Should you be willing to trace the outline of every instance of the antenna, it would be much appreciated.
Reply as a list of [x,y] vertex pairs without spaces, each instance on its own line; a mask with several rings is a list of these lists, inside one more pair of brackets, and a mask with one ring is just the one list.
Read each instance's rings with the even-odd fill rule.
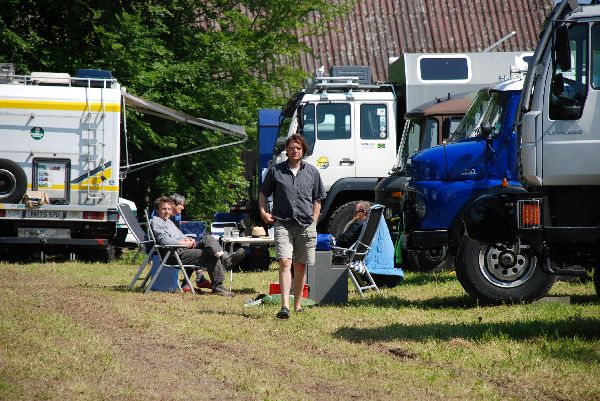
[[494,49],[502,43],[510,38],[516,34],[515,30],[511,32],[502,38],[485,49],[483,51],[484,53],[492,51]]

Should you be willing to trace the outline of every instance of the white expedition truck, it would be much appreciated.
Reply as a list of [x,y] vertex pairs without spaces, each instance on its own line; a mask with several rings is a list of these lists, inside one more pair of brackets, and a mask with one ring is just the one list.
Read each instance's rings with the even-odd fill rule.
[[327,194],[322,206],[317,231],[338,234],[343,231],[353,217],[355,203],[361,200],[373,201],[375,185],[386,176],[396,162],[397,151],[402,133],[405,113],[416,108],[435,104],[441,99],[460,98],[498,81],[499,77],[506,75],[517,56],[522,56],[523,52],[491,52],[493,53],[430,54],[418,53],[401,55],[390,64],[388,73],[390,83],[372,83],[370,68],[357,66],[331,67],[329,76],[324,76],[322,68],[307,84],[305,89],[294,96],[283,110],[273,158],[269,165],[285,160],[284,142],[289,135],[298,132],[306,138],[309,148],[305,160],[319,169]]
[[[600,6],[597,0],[582,2],[564,0],[557,5],[546,22],[525,81],[517,119],[520,142],[519,162],[521,187],[498,188],[497,193],[482,196],[466,211],[465,226],[469,239],[460,246],[456,260],[464,274],[459,279],[468,292],[482,301],[494,303],[517,300],[530,301],[543,297],[551,286],[556,275],[579,274],[579,265],[593,270],[596,291],[600,296],[600,158]],[[510,280],[499,280],[496,271],[521,272]],[[496,258],[491,258],[493,248],[502,250]]]
[[[2,64],[0,70],[0,198],[0,258],[13,255],[24,255],[39,251],[57,250],[78,253],[85,256],[96,255],[110,259],[117,229],[120,181],[127,169],[157,161],[147,161],[121,167],[120,159],[129,160],[121,155],[121,121],[126,102],[128,108],[229,133],[238,139],[228,145],[245,141],[244,127],[195,118],[126,93],[108,70],[79,70],[74,78],[65,73],[33,73],[27,76],[15,75],[12,64]],[[196,152],[192,152],[167,157],[158,161]]]

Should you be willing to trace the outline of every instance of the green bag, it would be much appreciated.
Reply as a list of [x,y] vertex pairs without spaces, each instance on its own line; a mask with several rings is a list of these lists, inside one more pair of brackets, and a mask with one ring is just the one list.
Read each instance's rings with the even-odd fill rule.
[[401,233],[400,228],[398,231],[398,237],[395,246],[394,255],[395,259],[395,263],[401,265],[403,261],[402,260],[402,256]]

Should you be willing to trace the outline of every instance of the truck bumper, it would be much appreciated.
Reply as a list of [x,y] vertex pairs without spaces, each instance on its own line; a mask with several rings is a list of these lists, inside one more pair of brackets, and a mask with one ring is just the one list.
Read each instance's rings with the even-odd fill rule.
[[404,245],[408,250],[421,249],[431,249],[449,245],[449,230],[428,230],[426,231],[408,231],[404,233]]

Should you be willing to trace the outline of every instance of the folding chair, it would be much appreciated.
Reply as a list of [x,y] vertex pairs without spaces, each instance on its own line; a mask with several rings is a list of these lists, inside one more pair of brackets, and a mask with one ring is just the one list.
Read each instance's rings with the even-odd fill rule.
[[[375,289],[378,293],[380,291],[367,268],[364,261],[371,248],[380,220],[383,216],[384,206],[376,204],[372,206],[368,212],[367,220],[363,225],[361,232],[357,241],[349,248],[333,247],[332,252],[334,257],[343,257],[345,263],[350,273],[350,277],[361,297],[364,299],[363,291],[370,289]],[[360,285],[358,279],[363,279],[368,283],[363,286]]]
[[[139,247],[146,255],[135,274],[128,288],[133,289],[137,281],[139,281],[144,270],[149,264],[152,265],[152,260],[154,255],[158,255],[161,262],[158,268],[152,275],[152,269],[150,269],[143,279],[140,289],[145,289],[145,294],[150,291],[163,268],[164,267],[179,269],[182,273],[186,282],[189,286],[193,294],[195,291],[184,268],[192,265],[183,265],[176,251],[183,246],[175,245],[166,246],[157,244],[151,228],[150,222],[147,211],[145,211],[145,217],[148,228],[147,232],[144,231],[131,211],[128,205],[120,204],[118,209],[137,242]],[[175,256],[177,264],[168,264],[167,262],[171,255]],[[177,281],[178,291],[183,292],[178,279]],[[161,250],[166,253],[162,256]]]

